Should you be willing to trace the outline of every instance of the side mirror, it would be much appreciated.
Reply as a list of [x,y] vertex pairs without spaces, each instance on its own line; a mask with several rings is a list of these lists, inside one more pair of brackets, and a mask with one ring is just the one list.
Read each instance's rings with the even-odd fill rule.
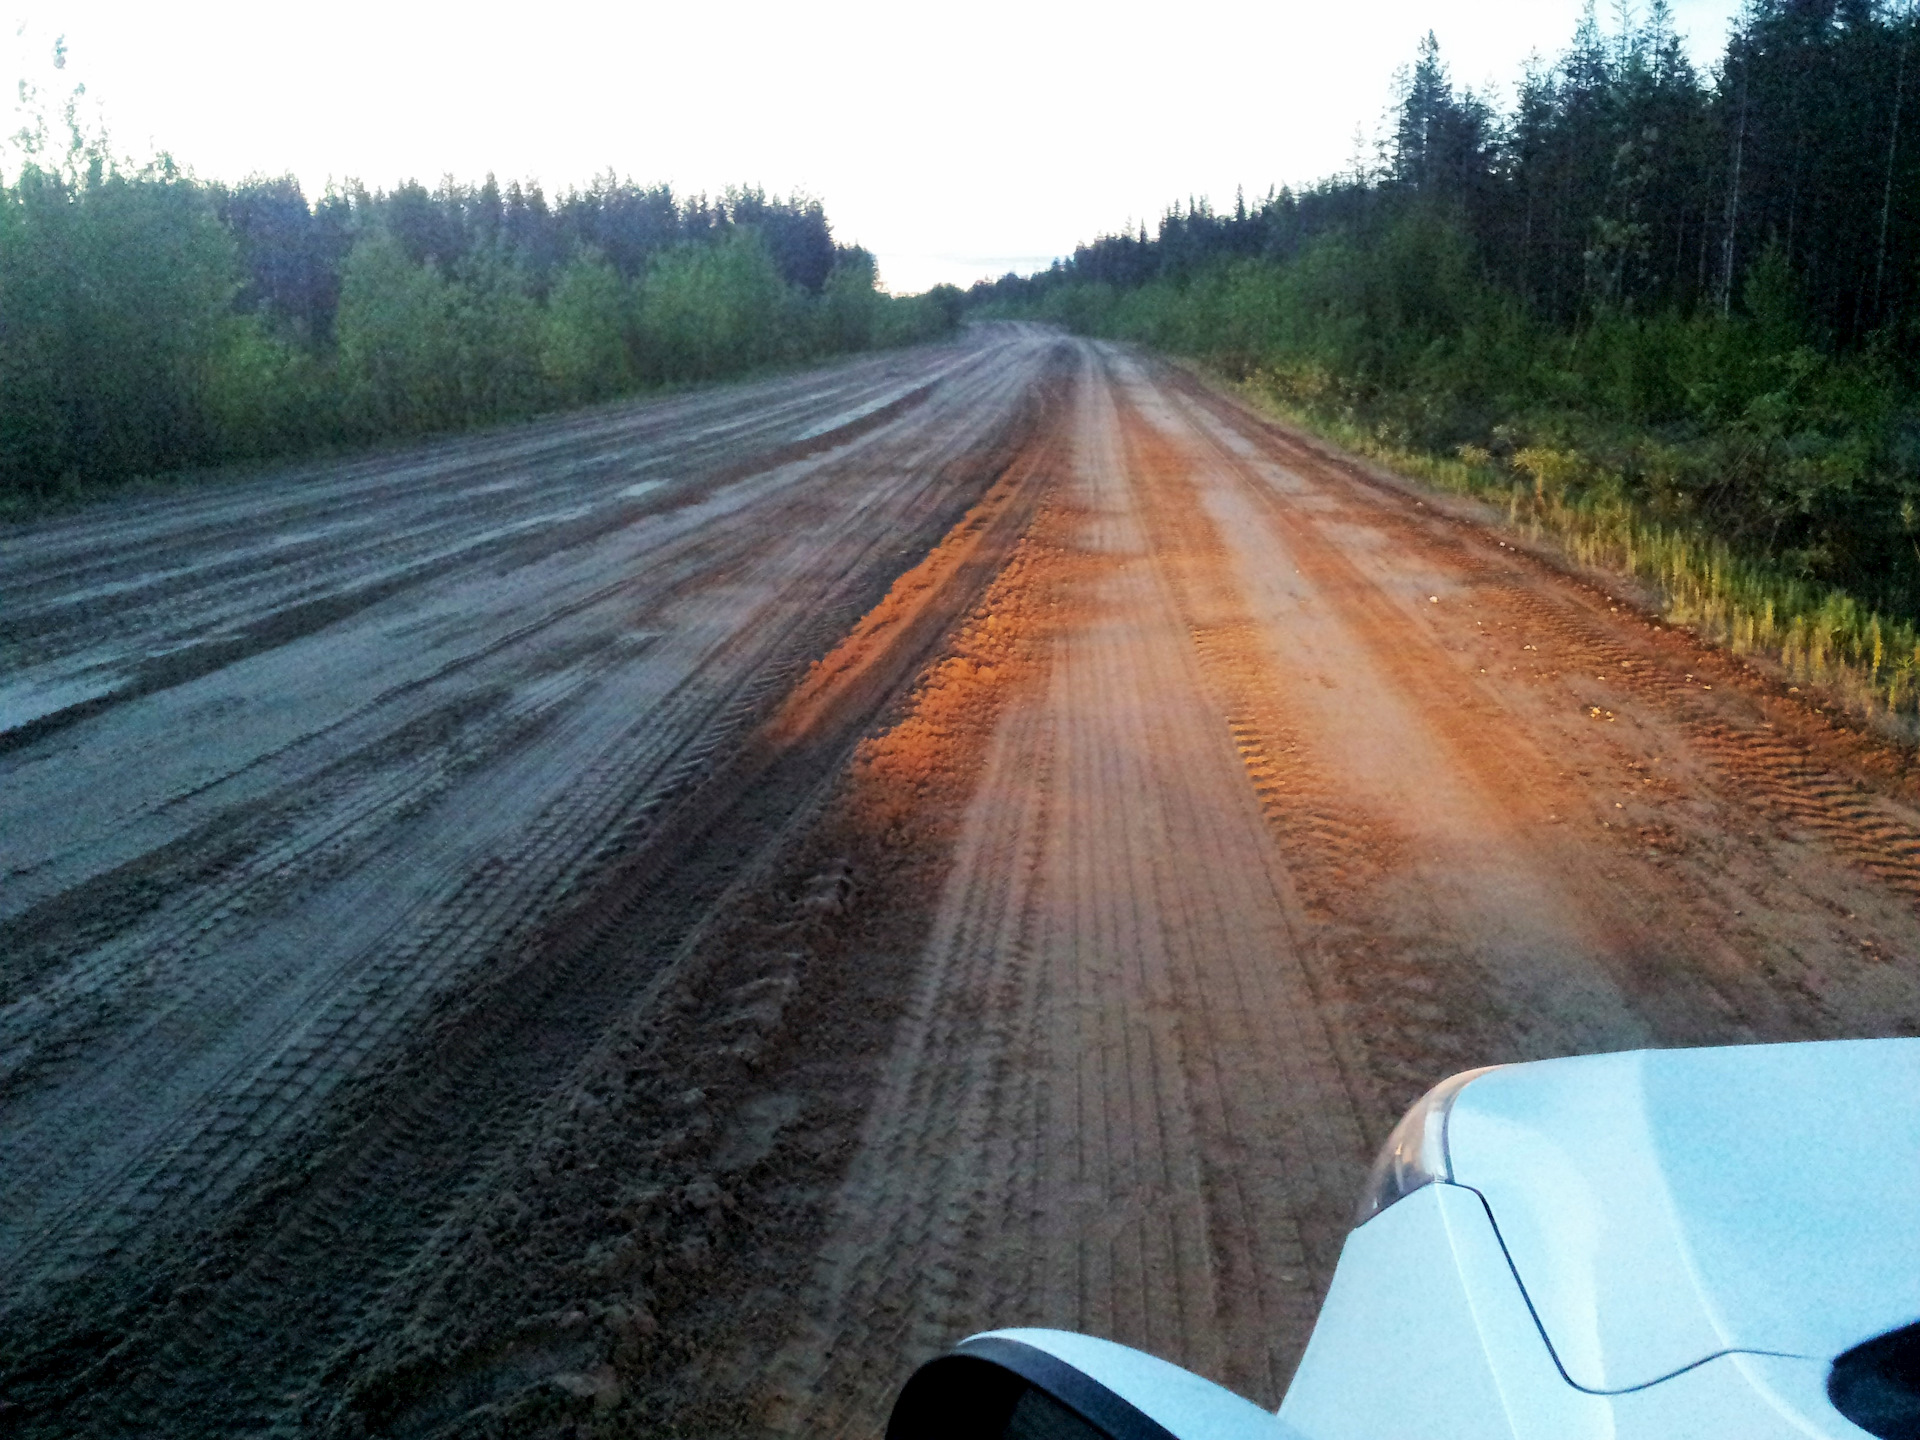
[[1276,1416],[1200,1377],[1142,1352],[1070,1332],[1018,1330],[977,1335],[917,1370],[899,1395],[887,1427],[886,1440],[1283,1440],[1299,1440]]

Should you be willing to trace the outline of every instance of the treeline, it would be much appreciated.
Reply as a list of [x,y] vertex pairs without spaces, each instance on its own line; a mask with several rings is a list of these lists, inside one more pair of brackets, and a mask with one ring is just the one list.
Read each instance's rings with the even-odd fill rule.
[[66,144],[49,147],[46,126],[22,134],[24,159],[0,188],[0,494],[33,495],[136,475],[452,428],[589,402],[669,382],[699,380],[945,334],[957,321],[962,296],[950,287],[916,298],[884,294],[869,253],[837,242],[818,202],[739,189],[713,201],[608,178],[550,200],[534,185],[403,184],[382,193],[353,184],[310,201],[291,177],[227,185],[199,181],[164,158],[140,166],[113,159],[103,140],[83,135],[68,104]]
[[1406,72],[1374,161],[1302,193],[1283,191],[1222,216],[1199,204],[1168,213],[1153,240],[1141,233],[1108,236],[1080,248],[1064,270],[1074,278],[1132,286],[1224,256],[1292,259],[1330,229],[1373,230],[1415,198],[1450,216],[1472,243],[1477,266],[1544,319],[1568,326],[1604,309],[1730,312],[1740,306],[1742,279],[1770,246],[1778,247],[1794,278],[1811,337],[1824,345],[1855,346],[1913,316],[1920,281],[1920,8],[1907,0],[1749,0],[1716,70],[1705,77],[1694,68],[1663,0],[1639,20],[1623,4],[1615,33],[1603,30],[1590,4],[1571,44],[1556,62],[1528,68],[1504,114],[1482,95],[1455,89],[1431,34]]
[[1402,78],[1377,155],[1351,173],[1222,213],[1192,202],[1146,228],[1099,238],[1044,274],[974,287],[972,306],[1034,314],[1202,358],[1340,437],[1508,502],[1511,509],[1650,575],[1731,633],[1743,625],[1756,643],[1859,661],[1887,697],[1912,704],[1920,678],[1920,372],[1920,9],[1873,0],[1749,0],[1713,73],[1697,72],[1660,0],[1639,16],[1624,5],[1610,29],[1589,9],[1565,54],[1524,74],[1508,108],[1453,86],[1432,36]]

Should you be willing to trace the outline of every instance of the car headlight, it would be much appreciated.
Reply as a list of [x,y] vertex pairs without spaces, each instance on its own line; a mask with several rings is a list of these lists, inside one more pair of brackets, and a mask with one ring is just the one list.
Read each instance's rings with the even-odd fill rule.
[[1447,1117],[1458,1094],[1471,1081],[1497,1067],[1483,1067],[1456,1074],[1433,1087],[1407,1111],[1394,1128],[1375,1161],[1360,1200],[1355,1224],[1364,1223],[1406,1195],[1437,1181],[1452,1181],[1452,1174],[1446,1139]]

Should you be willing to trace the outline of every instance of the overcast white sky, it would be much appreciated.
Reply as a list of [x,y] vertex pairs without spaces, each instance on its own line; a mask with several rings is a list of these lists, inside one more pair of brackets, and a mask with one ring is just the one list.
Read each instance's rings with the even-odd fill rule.
[[[66,34],[72,75],[103,105],[120,151],[166,149],[205,178],[294,172],[313,196],[333,177],[357,177],[376,189],[406,178],[538,177],[553,192],[607,170],[696,192],[742,182],[821,197],[840,237],[872,248],[892,289],[902,292],[1040,266],[1082,240],[1194,194],[1230,205],[1235,189],[1311,181],[1347,164],[1356,125],[1374,130],[1394,73],[1431,27],[1459,83],[1510,85],[1530,51],[1556,55],[1572,32],[1582,0],[1186,0],[1186,4],[1066,4],[1043,0],[974,0],[965,6],[844,1],[603,6],[565,1],[447,5],[361,0],[295,5],[233,0],[14,0],[8,9],[39,41]],[[1703,64],[1715,57],[1738,0],[1676,0],[1676,11]]]

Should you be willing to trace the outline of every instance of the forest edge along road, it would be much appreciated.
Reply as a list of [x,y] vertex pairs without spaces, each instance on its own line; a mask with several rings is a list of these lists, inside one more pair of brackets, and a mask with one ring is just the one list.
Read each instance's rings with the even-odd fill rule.
[[1060,1325],[1143,1346],[1274,1405],[1304,1344],[1373,1145],[1425,1085],[1464,1066],[1601,1049],[1920,1031],[1920,809],[1902,759],[1595,587],[1513,548],[1481,519],[1352,464],[1154,360],[1030,328],[979,327],[963,342],[69,519],[0,541],[7,716],[32,729],[0,755],[6,883],[0,909],[0,1417],[22,1432],[527,1433],[876,1434],[898,1381],[956,1336],[994,1324]]

